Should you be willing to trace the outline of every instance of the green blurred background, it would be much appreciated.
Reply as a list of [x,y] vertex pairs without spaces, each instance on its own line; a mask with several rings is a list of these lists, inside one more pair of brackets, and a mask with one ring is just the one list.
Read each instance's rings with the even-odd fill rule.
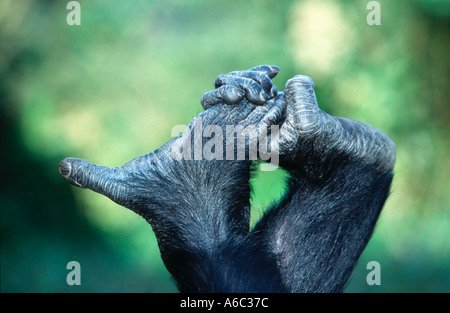
[[[157,148],[171,138],[171,130],[177,124],[186,124],[202,110],[199,100],[203,93],[212,89],[216,75],[261,64],[276,64],[282,69],[274,81],[281,91],[287,79],[299,73],[311,76],[315,82],[319,105],[329,113],[363,121],[382,130],[396,142],[398,154],[393,188],[372,238],[352,276],[346,292],[450,292],[450,159],[449,155],[450,113],[450,1],[410,0],[381,1],[381,26],[369,26],[366,21],[368,1],[321,0],[293,1],[260,0],[248,1],[175,0],[165,1],[81,1],[81,26],[69,26],[66,22],[68,1],[1,0],[0,5],[1,199],[1,292],[176,292],[175,285],[163,265],[151,227],[140,217],[98,194],[71,186],[60,177],[57,166],[61,159],[71,156],[110,166],[117,166]],[[283,193],[285,172],[280,171],[260,172],[254,180],[253,221],[260,216],[264,208]],[[66,264],[73,259],[81,264],[81,286],[68,286]],[[381,286],[368,286],[366,264],[373,259],[381,264]]]

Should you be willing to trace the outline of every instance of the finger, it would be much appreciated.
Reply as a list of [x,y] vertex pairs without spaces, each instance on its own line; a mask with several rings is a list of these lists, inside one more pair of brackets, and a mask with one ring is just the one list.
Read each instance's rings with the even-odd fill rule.
[[260,121],[259,124],[262,127],[268,127],[274,125],[280,125],[285,117],[286,111],[286,102],[284,97],[284,93],[280,92],[274,102],[274,103]]
[[274,78],[280,70],[281,69],[277,66],[273,65],[260,65],[250,69],[249,71],[255,71],[262,72],[266,73],[269,77],[270,78]]
[[125,183],[125,172],[119,168],[108,168],[110,167],[96,165],[82,159],[70,158],[66,158],[59,163],[59,171],[65,180],[76,186],[89,189],[104,195],[116,202],[123,205],[126,200],[127,191],[127,187]]
[[263,106],[257,106],[244,99],[236,108],[229,113],[230,115],[230,119],[234,121],[244,121],[244,119],[247,123],[249,121],[248,117],[256,110],[262,107]]
[[273,83],[269,76],[265,73],[260,71],[235,71],[228,74],[252,79],[258,83],[270,97],[271,98],[275,97],[278,91],[276,87]]
[[294,104],[297,110],[314,111],[318,111],[318,106],[314,90],[315,86],[311,78],[307,76],[303,75],[297,75],[287,81],[285,88],[285,92],[286,100],[288,105]]
[[235,76],[231,75],[220,75],[215,82],[216,88],[225,85],[231,85],[236,86],[245,91],[246,97],[250,103],[261,105],[265,103],[270,97],[258,83],[253,80],[248,78]]
[[206,93],[201,97],[201,101],[202,107],[206,110],[211,107],[217,104],[223,103],[230,104],[237,104],[243,99],[245,95],[245,91],[241,89],[236,86],[229,85],[225,85],[218,88],[212,91]]

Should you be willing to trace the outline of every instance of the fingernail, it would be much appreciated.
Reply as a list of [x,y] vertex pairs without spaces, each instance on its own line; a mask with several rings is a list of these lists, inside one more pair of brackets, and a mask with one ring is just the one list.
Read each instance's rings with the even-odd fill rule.
[[72,167],[70,162],[69,162],[65,159],[59,163],[59,164],[58,168],[61,175],[66,178],[70,175]]
[[280,69],[278,66],[272,65],[270,67],[272,72],[277,73],[281,70]]

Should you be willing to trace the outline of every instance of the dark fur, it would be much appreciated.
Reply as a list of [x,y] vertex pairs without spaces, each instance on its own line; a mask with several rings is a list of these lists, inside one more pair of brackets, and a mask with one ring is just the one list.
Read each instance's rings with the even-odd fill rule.
[[[174,160],[169,153],[174,144],[186,140],[191,146],[195,139],[181,136],[170,141],[155,151],[131,161],[120,168],[110,168],[91,164],[84,160],[68,158],[62,161],[59,168],[63,177],[72,184],[98,192],[143,216],[151,225],[156,235],[162,258],[168,270],[173,276],[181,292],[341,292],[369,239],[388,194],[392,178],[392,171],[383,169],[369,157],[355,158],[350,149],[316,149],[314,141],[300,140],[301,144],[289,155],[281,156],[281,164],[291,175],[285,196],[263,216],[254,228],[250,230],[250,201],[251,187],[249,183],[254,168],[251,160]],[[246,86],[248,79],[263,76],[252,72],[233,73],[229,81],[245,87],[243,93],[230,85],[205,95],[201,101],[207,109],[192,121],[185,135],[199,125],[198,117],[202,117],[202,126],[219,125],[225,131],[226,125],[252,125],[258,123],[267,112],[267,108],[253,105],[241,97],[250,92],[256,100],[263,92],[261,87],[252,87],[254,82]],[[264,88],[271,97],[276,96],[276,90],[264,78]],[[267,72],[271,79],[279,69],[263,67],[255,68]],[[278,123],[284,123],[284,112],[280,111],[272,116],[282,118]],[[229,101],[229,105],[215,103]]]

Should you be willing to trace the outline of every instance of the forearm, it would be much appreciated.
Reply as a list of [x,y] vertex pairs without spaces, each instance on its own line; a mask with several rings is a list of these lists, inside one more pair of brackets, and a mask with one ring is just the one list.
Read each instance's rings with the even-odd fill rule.
[[[227,268],[234,273],[235,269],[228,268],[235,265],[232,257],[223,252],[224,247],[231,247],[247,235],[249,230],[250,206],[249,202],[250,194],[249,182],[251,169],[251,161],[219,160],[200,160],[188,159],[174,160],[168,153],[168,149],[163,148],[132,161],[123,167],[127,171],[134,174],[133,185],[134,201],[144,208],[140,210],[141,214],[151,225],[156,235],[162,258],[167,268],[183,291],[214,291],[214,286],[210,285]],[[183,283],[191,286],[191,290],[182,287]]]
[[[251,163],[247,161],[213,160],[208,161],[183,160],[174,162],[170,177],[160,177],[154,186],[157,193],[155,201],[161,206],[166,207],[165,212],[170,220],[180,222],[181,231],[185,231],[195,236],[209,240],[214,239],[214,242],[220,242],[227,238],[232,231],[236,234],[243,235],[248,231],[250,208],[249,200],[250,196],[250,188],[249,183],[251,168]],[[167,194],[167,185],[171,186],[173,193]]]
[[362,167],[351,163],[332,173],[327,180],[319,183],[307,179],[303,176],[293,177],[290,182],[289,191],[279,205],[271,209],[255,229],[264,232],[265,239],[269,250],[278,255],[279,265],[282,276],[289,290],[296,292],[341,292],[358,259],[369,240],[384,203],[388,195],[392,177],[391,173],[381,171],[371,167]]

